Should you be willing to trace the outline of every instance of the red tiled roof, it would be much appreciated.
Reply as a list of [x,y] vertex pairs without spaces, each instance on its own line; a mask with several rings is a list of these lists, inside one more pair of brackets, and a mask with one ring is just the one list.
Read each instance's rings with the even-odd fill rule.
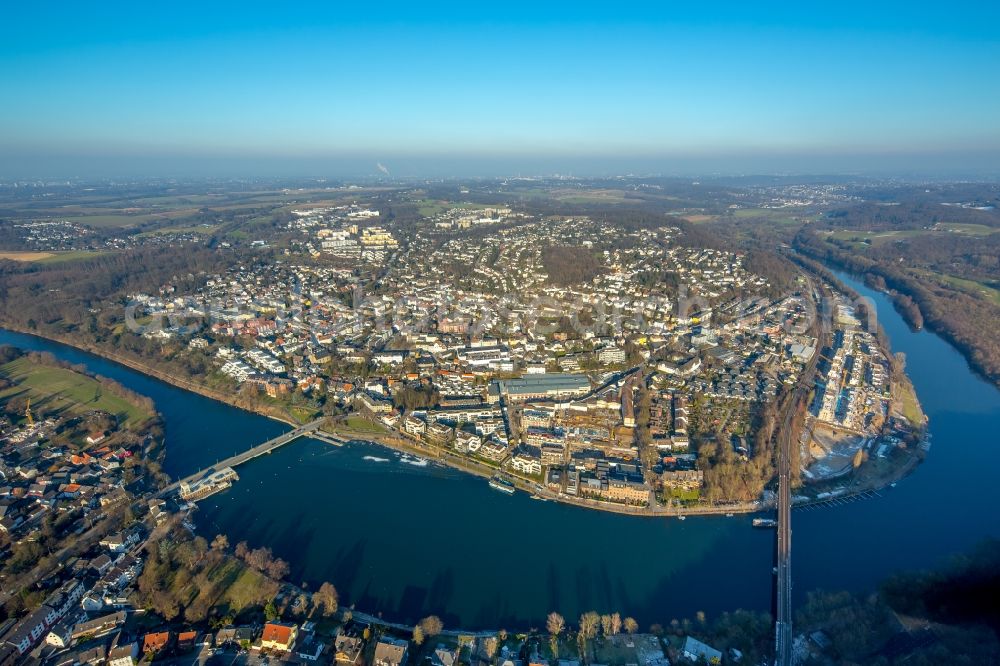
[[166,646],[170,638],[170,632],[160,632],[156,633],[149,633],[144,636],[143,648],[143,652],[146,653],[159,650]]
[[262,641],[274,642],[287,645],[291,639],[292,627],[280,624],[275,624],[269,623],[265,625],[262,636]]

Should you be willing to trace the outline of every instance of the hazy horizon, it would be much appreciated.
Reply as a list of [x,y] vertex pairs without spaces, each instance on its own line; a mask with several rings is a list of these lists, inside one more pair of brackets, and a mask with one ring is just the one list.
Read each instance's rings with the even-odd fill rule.
[[992,153],[983,154],[827,156],[805,155],[747,155],[706,157],[559,156],[440,155],[395,157],[375,156],[338,156],[303,158],[276,156],[187,156],[179,155],[109,156],[93,155],[67,156],[29,155],[0,157],[0,181],[115,179],[132,178],[256,178],[349,179],[380,178],[405,179],[544,178],[558,176],[592,178],[627,176],[697,178],[752,176],[811,176],[913,180],[1000,180],[1000,158]]
[[943,8],[917,8],[904,3],[839,4],[835,12],[792,4],[617,8],[597,5],[472,7],[458,4],[421,7],[384,3],[375,8],[304,6],[285,12],[252,3],[173,4],[169,9],[113,2],[77,7],[24,2],[8,8],[0,33],[0,85],[6,94],[0,109],[0,178],[151,175],[356,176],[376,174],[379,161],[394,175],[435,177],[567,173],[593,175],[634,172],[693,175],[712,173],[839,173],[975,177],[1000,176],[1000,47],[1000,7],[958,1]]

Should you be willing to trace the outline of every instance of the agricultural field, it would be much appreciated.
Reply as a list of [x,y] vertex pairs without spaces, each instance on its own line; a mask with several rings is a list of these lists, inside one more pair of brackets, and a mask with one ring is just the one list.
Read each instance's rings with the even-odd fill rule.
[[104,251],[77,250],[77,251],[0,251],[0,260],[6,259],[9,260],[28,263],[35,262],[42,264],[55,264],[97,257],[109,253]]
[[48,252],[20,251],[4,251],[0,253],[0,259],[4,259],[23,262],[33,262],[51,258],[55,256],[54,253]]

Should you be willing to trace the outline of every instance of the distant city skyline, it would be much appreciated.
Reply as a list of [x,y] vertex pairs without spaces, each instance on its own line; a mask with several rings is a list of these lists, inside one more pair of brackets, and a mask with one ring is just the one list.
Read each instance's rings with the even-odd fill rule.
[[632,10],[584,6],[423,7],[383,4],[372,10],[323,6],[280,11],[269,5],[172,4],[170,11],[114,2],[92,7],[22,4],[8,8],[0,33],[0,177],[149,174],[322,175],[376,175],[381,162],[393,176],[434,176],[538,174],[813,172],[888,174],[996,175],[1000,170],[1000,50],[1000,7],[959,2],[932,8],[899,3],[837,4],[836,15],[790,3],[761,7],[717,2],[709,12],[690,7]]

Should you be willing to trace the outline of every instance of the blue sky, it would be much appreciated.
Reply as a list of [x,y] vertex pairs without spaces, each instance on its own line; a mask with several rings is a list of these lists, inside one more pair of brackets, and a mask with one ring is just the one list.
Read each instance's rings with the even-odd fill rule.
[[245,164],[266,172],[268,163],[304,171],[353,165],[370,171],[373,159],[419,172],[421,163],[478,164],[592,170],[603,164],[662,172],[680,164],[710,170],[766,169],[861,170],[882,164],[887,170],[926,161],[931,166],[1000,168],[1000,3],[839,3],[810,8],[809,3],[630,6],[516,4],[376,5],[213,3],[31,3],[6,7],[0,31],[0,173],[86,168],[86,164],[161,164],[176,168],[185,163]]

